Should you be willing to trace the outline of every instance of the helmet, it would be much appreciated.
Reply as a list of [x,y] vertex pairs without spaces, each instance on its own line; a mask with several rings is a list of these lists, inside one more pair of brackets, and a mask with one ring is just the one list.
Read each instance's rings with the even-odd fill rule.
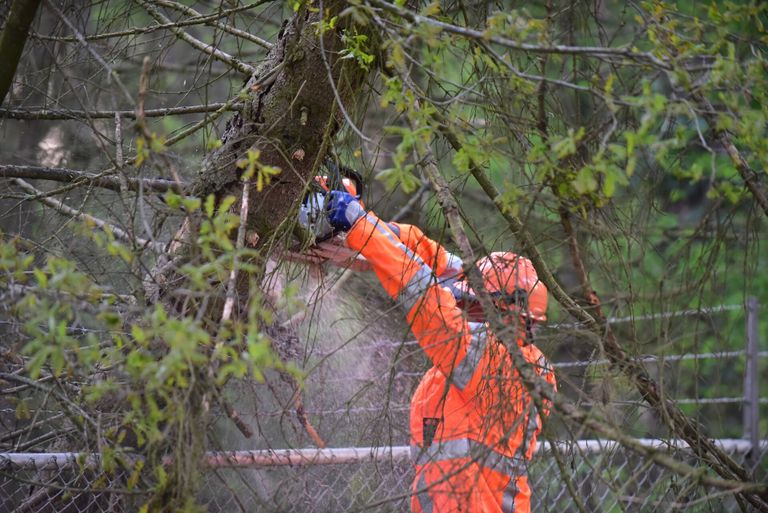
[[[357,185],[353,179],[346,177],[342,177],[341,184],[347,192],[359,200],[360,200],[360,196],[358,193],[358,189]],[[328,192],[330,189],[329,182],[329,178],[326,176],[319,176],[319,175],[314,178],[316,183],[320,186],[323,191]]]
[[[498,307],[518,312],[523,316],[536,321],[546,321],[546,313],[548,297],[548,292],[546,287],[540,280],[530,260],[511,252],[494,252],[479,260],[477,265],[483,277],[486,290],[495,298]],[[458,282],[453,286],[460,291],[462,296],[474,297],[474,292],[464,283]]]

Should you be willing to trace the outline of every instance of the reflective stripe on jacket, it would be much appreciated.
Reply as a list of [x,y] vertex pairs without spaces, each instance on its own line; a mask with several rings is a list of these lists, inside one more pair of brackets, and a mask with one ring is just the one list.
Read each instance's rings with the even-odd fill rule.
[[[404,306],[413,332],[433,366],[423,377],[411,401],[411,444],[417,471],[413,487],[412,510],[417,513],[528,513],[530,509],[530,493],[526,472],[526,461],[531,458],[541,426],[541,420],[531,399],[521,382],[505,346],[483,324],[467,322],[450,291],[440,285],[436,277],[443,273],[452,257],[440,245],[429,239],[416,227],[383,223],[371,212],[355,223],[347,236],[347,244],[367,258],[388,294]],[[540,377],[555,387],[554,373],[541,352],[533,345],[517,340],[521,352]]]

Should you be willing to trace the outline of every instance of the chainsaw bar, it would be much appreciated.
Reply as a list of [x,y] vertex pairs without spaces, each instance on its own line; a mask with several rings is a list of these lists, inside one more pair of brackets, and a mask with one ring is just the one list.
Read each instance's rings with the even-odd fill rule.
[[361,255],[357,252],[350,249],[345,245],[344,239],[340,234],[316,244],[303,251],[289,251],[284,254],[284,258],[290,261],[314,265],[321,265],[325,263],[329,263],[338,267],[349,269],[356,271],[368,271],[372,270],[371,264]]

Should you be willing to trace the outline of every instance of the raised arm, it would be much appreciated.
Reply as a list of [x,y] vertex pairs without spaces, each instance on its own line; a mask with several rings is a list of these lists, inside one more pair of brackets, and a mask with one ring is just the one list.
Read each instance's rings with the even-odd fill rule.
[[[329,204],[329,221],[335,228],[347,231],[347,246],[359,252],[368,260],[387,293],[404,306],[413,332],[423,350],[437,368],[468,398],[476,398],[479,387],[488,385],[489,376],[508,376],[513,370],[504,345],[492,344],[484,324],[468,322],[450,290],[440,285],[439,279],[431,267],[396,234],[388,224],[382,221],[372,212],[366,212],[352,195],[336,191],[331,193]],[[503,378],[496,386],[512,388],[512,381]],[[509,398],[509,394],[492,394],[495,402],[502,396]],[[426,255],[439,253],[422,251]],[[421,237],[406,240],[424,240]]]
[[420,256],[401,241],[395,232],[372,212],[359,211],[350,217],[351,225],[346,238],[349,247],[359,251],[368,260],[387,293],[404,306],[413,332],[423,350],[437,368],[444,374],[463,392],[472,385],[476,386],[475,371],[484,352],[486,339],[485,331],[473,333],[450,291],[439,285],[436,275]]
[[421,229],[414,225],[390,222],[386,225],[399,239],[405,246],[421,258],[426,264],[432,268],[437,276],[442,279],[456,276],[461,274],[463,262],[459,257],[446,250],[442,245],[426,236]]

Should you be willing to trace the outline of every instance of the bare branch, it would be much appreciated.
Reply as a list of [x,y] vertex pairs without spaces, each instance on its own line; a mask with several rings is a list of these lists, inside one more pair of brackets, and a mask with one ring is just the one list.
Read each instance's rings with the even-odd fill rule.
[[741,176],[750,192],[767,217],[768,215],[768,191],[765,184],[758,173],[754,171],[738,149],[734,144],[729,133],[725,130],[718,128],[718,115],[711,103],[703,96],[697,92],[692,94],[692,97],[702,109],[702,115],[709,125],[714,134],[719,140],[728,154],[734,166]]
[[[255,73],[256,69],[251,65],[237,59],[217,48],[211,45],[204,43],[190,35],[182,29],[174,24],[168,29],[172,32],[179,38],[191,45],[193,47],[228,65],[246,75],[251,75]],[[160,23],[167,24],[172,24],[173,22],[159,11],[150,3],[145,0],[137,0],[145,9],[148,13]]]
[[[205,15],[199,14],[195,17],[180,21],[143,27],[135,27],[131,29],[83,36],[86,41],[94,41],[140,35],[174,27],[178,27],[198,25],[202,24],[213,25],[211,22],[224,18],[236,13],[246,11],[269,2],[273,0],[260,0],[246,5],[219,11],[210,15]],[[31,33],[29,36],[35,39],[46,41],[65,42],[79,42],[79,39],[75,37],[60,37],[37,33]],[[262,40],[263,44],[257,43],[266,48],[271,48],[271,43]]]
[[[0,109],[0,118],[20,120],[49,120],[92,119],[112,119],[117,115],[124,119],[136,119],[136,110],[98,110],[90,111],[62,109],[49,109],[41,107],[26,109]],[[228,111],[238,111],[242,108],[239,104],[226,102],[228,103],[213,103],[202,105],[148,109],[144,111],[144,117],[161,117],[175,115],[215,112],[221,109]]]
[[228,418],[230,418],[237,428],[242,433],[244,437],[249,438],[253,438],[253,432],[250,428],[242,419],[238,411],[227,401],[222,399],[221,402],[223,408]]
[[[242,93],[247,90],[247,87],[241,90],[232,98],[223,104],[208,116],[174,136],[169,138],[166,142],[166,146],[170,146],[194,133],[201,128],[211,123],[220,117],[225,112],[233,110],[239,111],[240,109],[234,108],[240,98]],[[144,114],[146,117],[146,110]]]
[[[235,253],[227,287],[226,298],[221,320],[223,322],[228,322],[231,318],[234,306],[236,291],[237,274],[238,260],[237,253]],[[249,208],[249,195],[251,183],[247,181],[243,185],[241,200],[240,218],[239,219],[240,223],[238,229],[236,244],[236,250],[240,249],[244,246],[247,223],[247,219]]]
[[153,242],[133,236],[122,229],[94,216],[75,209],[53,198],[45,197],[45,193],[37,189],[27,182],[21,179],[16,178],[12,181],[22,189],[33,195],[30,199],[34,199],[52,208],[58,212],[91,224],[103,230],[110,230],[116,238],[140,246],[149,248],[161,254],[164,250],[163,244]]
[[78,425],[88,424],[95,429],[99,428],[96,421],[78,404],[54,387],[50,387],[27,377],[4,372],[0,372],[0,379],[10,382],[22,384],[42,391],[48,395],[55,397],[67,411],[68,416]]
[[408,201],[389,221],[396,222],[410,213],[418,204],[426,193],[432,189],[428,180],[423,180],[419,188]]
[[[16,165],[0,165],[0,178],[15,178],[38,179],[77,184],[85,184],[115,191],[120,192],[121,188],[121,180],[118,176],[98,174],[64,168],[58,168]],[[162,179],[146,179],[128,178],[127,183],[129,190],[138,191],[140,187],[150,191],[163,192],[171,190],[183,194],[186,188],[185,183],[181,187],[175,181]]]
[[484,32],[451,24],[421,15],[382,0],[368,0],[369,4],[396,15],[414,24],[426,24],[439,28],[443,31],[478,41],[494,43],[511,49],[534,53],[549,54],[578,55],[601,57],[613,57],[632,60],[638,62],[652,64],[661,69],[669,69],[670,65],[653,54],[646,52],[639,52],[626,48],[586,47],[563,45],[536,45],[525,43],[502,37],[491,35]]
[[[272,48],[272,44],[262,39],[247,32],[217,21],[206,21],[205,24],[219,29],[235,36],[252,42],[268,50]],[[156,4],[173,9],[200,19],[203,15],[190,7],[168,0],[155,0]]]
[[[49,417],[33,422],[23,428],[3,434],[0,438],[0,443],[4,443],[10,440],[13,440],[21,436],[34,432],[33,430],[45,425],[47,423],[53,422],[64,417],[65,413],[59,413]],[[15,392],[24,388],[28,388],[28,385],[22,385],[14,388]],[[2,393],[6,393],[4,390]]]
[[133,100],[131,95],[127,88],[123,83],[116,71],[101,57],[85,39],[64,13],[50,0],[45,0],[46,6],[56,14],[69,28],[81,44],[106,71],[109,79],[114,80],[129,103],[133,104]]

